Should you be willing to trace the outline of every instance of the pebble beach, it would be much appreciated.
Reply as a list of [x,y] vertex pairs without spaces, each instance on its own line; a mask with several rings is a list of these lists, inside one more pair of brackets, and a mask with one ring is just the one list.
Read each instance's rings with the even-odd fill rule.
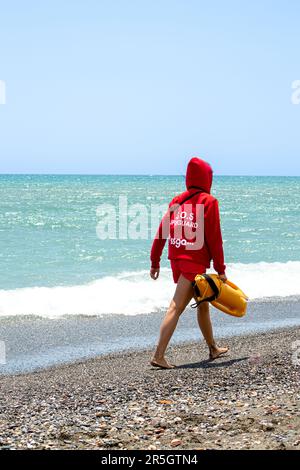
[[150,350],[111,354],[81,362],[54,367],[26,374],[2,376],[0,390],[0,448],[5,449],[142,449],[154,450],[175,449],[300,449],[300,416],[299,401],[300,365],[296,365],[297,354],[293,348],[300,337],[300,327],[230,338],[220,342],[230,345],[230,354],[213,362],[207,361],[207,351],[203,342],[186,343],[168,348],[168,357],[178,366],[172,370],[153,369],[149,364]]

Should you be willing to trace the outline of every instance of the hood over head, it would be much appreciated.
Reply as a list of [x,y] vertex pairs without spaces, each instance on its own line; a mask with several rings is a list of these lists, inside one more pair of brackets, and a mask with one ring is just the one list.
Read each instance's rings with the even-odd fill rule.
[[212,184],[213,175],[213,171],[211,167],[208,163],[201,159],[197,157],[193,157],[189,162],[187,167],[186,176],[186,185],[187,189],[193,188],[197,188],[201,189],[205,192],[210,193],[211,188]]

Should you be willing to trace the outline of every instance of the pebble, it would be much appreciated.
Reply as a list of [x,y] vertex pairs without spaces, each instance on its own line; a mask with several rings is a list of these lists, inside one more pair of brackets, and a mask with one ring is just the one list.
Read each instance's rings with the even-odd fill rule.
[[[21,376],[1,377],[0,402],[0,448],[5,449],[147,449],[151,450],[176,448],[185,449],[217,449],[254,448],[269,449],[298,448],[300,441],[297,432],[300,426],[299,407],[297,401],[299,390],[299,374],[291,364],[289,345],[300,336],[300,328],[268,333],[268,344],[259,335],[243,338],[230,338],[230,345],[233,359],[247,357],[250,347],[261,355],[259,364],[254,365],[243,359],[222,368],[222,359],[214,366],[175,369],[167,372],[150,370],[147,366],[147,353],[141,352],[119,354]],[[207,356],[207,351],[202,344],[170,347],[170,358],[176,350],[178,363],[198,362]],[[270,351],[279,351],[276,361]]]
[[173,439],[170,444],[172,447],[176,447],[182,444],[182,440],[178,439]]
[[263,431],[272,431],[274,429],[274,425],[272,423],[268,422],[263,422],[262,424],[261,422],[261,427]]

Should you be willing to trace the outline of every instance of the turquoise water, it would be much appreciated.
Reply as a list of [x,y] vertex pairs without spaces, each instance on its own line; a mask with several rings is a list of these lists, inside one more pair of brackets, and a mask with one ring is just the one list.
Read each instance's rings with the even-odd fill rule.
[[[0,289],[13,289],[17,287],[50,286],[82,284],[114,273],[148,269],[151,239],[143,240],[98,240],[96,229],[99,218],[95,212],[101,203],[110,203],[117,207],[119,195],[127,195],[129,204],[142,203],[150,210],[150,203],[166,203],[176,194],[184,190],[184,178],[180,176],[42,176],[0,175]],[[286,262],[300,260],[300,177],[215,177],[213,193],[219,199],[226,259],[228,263]],[[162,266],[168,266],[165,252]]]
[[[155,234],[159,218],[151,225],[151,209],[156,204],[161,204],[164,211],[172,197],[185,189],[184,176],[63,176],[1,175],[0,183],[0,316],[23,315],[36,315],[50,317],[72,314],[79,315],[122,314],[131,315],[158,311],[168,304],[174,287],[169,269],[166,248],[163,256],[161,275],[157,283],[149,279],[149,254],[152,240],[151,231]],[[299,275],[300,277],[300,177],[223,177],[215,177],[213,193],[219,200],[226,262],[230,278],[244,289],[251,298],[279,296],[300,295]],[[119,197],[126,197],[130,211],[135,203],[145,212],[143,225],[146,229],[143,239],[118,239],[118,229],[120,220]],[[96,229],[102,219],[96,209],[103,204],[110,204],[110,216],[115,210],[116,220],[116,231],[114,239],[99,240]],[[128,219],[128,231],[134,218],[131,213]]]
[[[0,182],[0,339],[6,350],[6,365],[0,366],[0,373],[28,370],[123,349],[151,346],[155,343],[161,319],[174,291],[174,287],[165,249],[160,276],[156,282],[149,278],[149,254],[152,240],[151,231],[156,232],[158,221],[150,226],[150,211],[154,204],[162,204],[164,210],[172,197],[185,189],[183,176],[26,176],[1,175]],[[250,299],[247,316],[240,320],[213,310],[214,329],[217,335],[229,335],[299,325],[300,271],[300,178],[258,177],[215,177],[213,193],[219,199],[228,277],[246,292]],[[145,239],[118,239],[118,229],[114,239],[99,240],[96,230],[101,219],[97,208],[103,204],[109,204],[110,216],[116,210],[116,228],[120,221],[119,196],[126,196],[130,211],[137,203],[140,210],[144,210]],[[188,308],[176,331],[174,341],[182,341],[199,338],[194,312]],[[129,214],[129,231],[133,217]]]

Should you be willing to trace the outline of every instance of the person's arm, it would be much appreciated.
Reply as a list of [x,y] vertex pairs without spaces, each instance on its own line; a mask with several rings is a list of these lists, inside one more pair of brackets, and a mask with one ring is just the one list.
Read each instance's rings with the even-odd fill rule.
[[221,230],[219,208],[218,202],[215,198],[211,204],[208,208],[207,215],[205,221],[205,240],[209,250],[211,256],[213,260],[213,264],[215,271],[220,275],[225,275],[226,266],[224,263],[224,256],[222,235]]

